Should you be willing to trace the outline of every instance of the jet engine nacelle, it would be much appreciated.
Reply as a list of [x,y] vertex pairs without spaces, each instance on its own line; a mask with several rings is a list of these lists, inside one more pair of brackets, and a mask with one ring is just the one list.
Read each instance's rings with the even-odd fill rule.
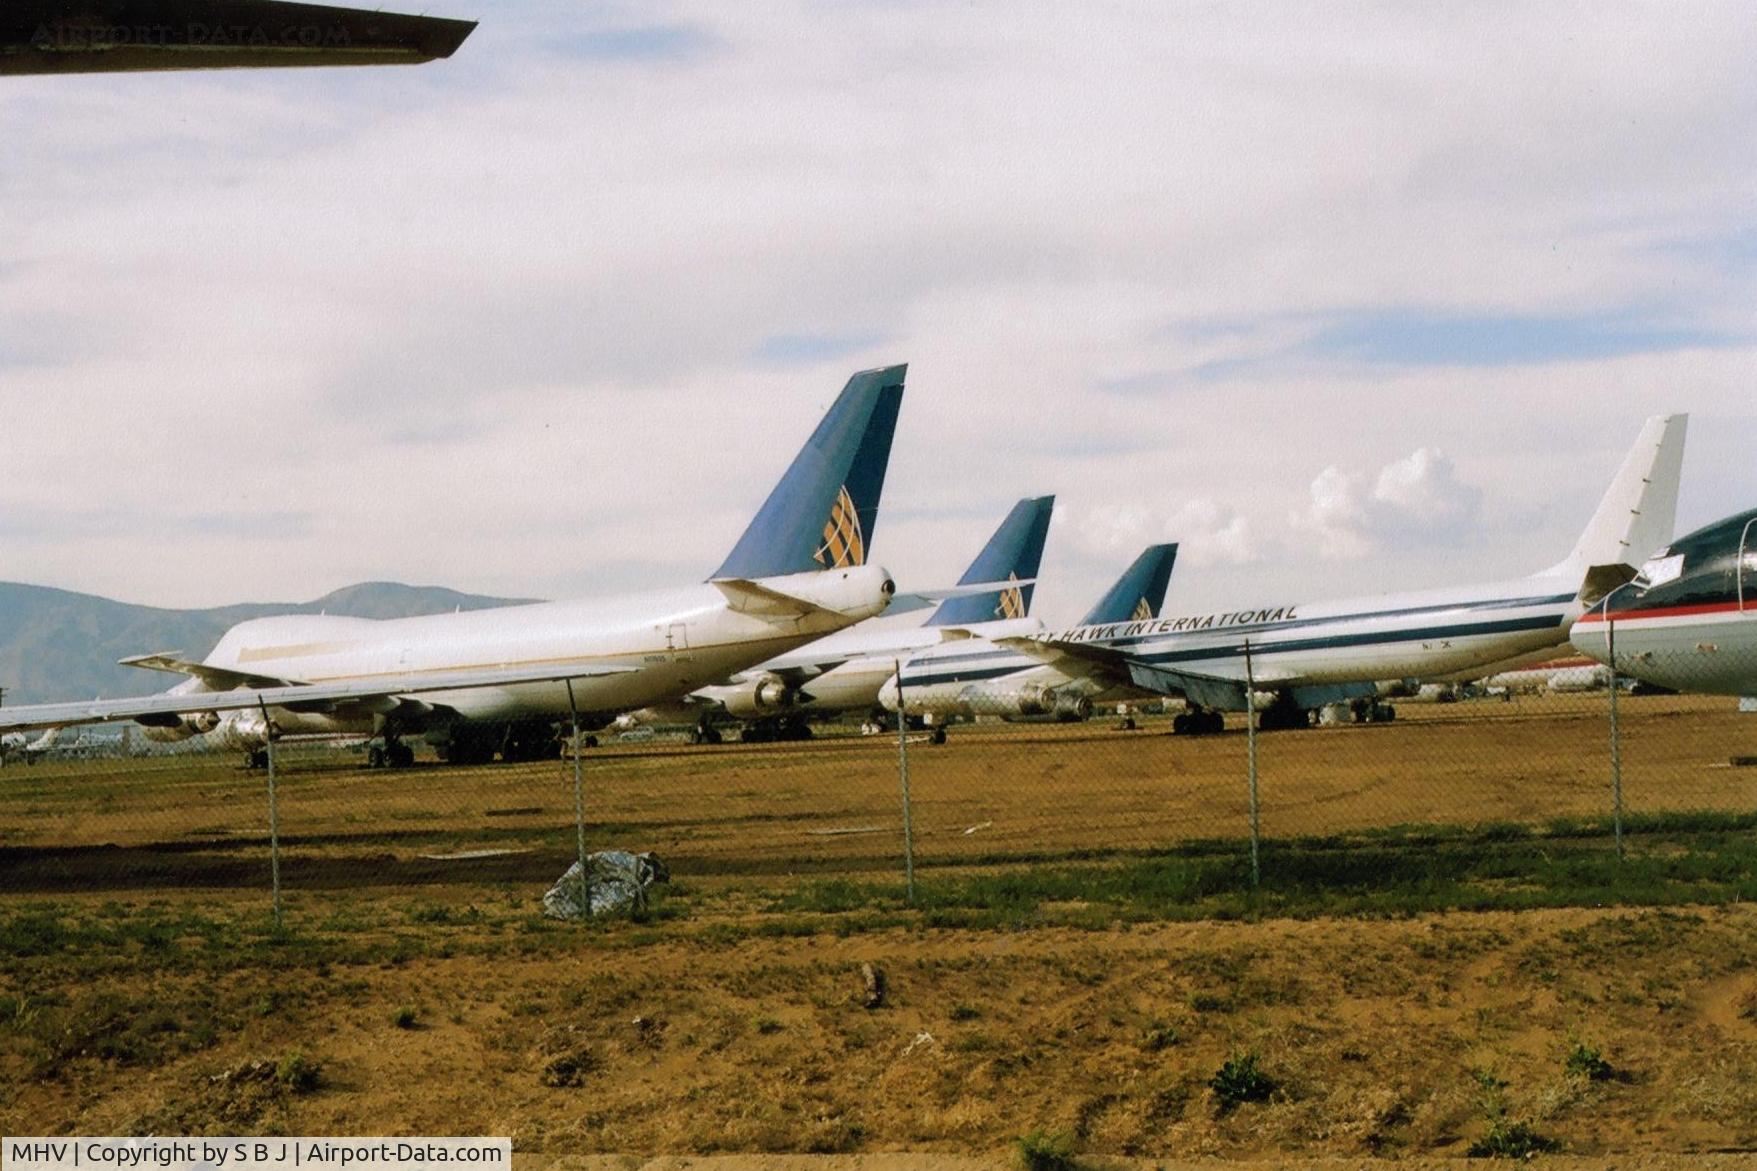
[[174,743],[211,732],[221,724],[222,718],[216,711],[175,714],[156,718],[153,723],[145,723],[144,734],[151,741],[162,743]]
[[1044,717],[1070,721],[1088,719],[1092,711],[1091,701],[1086,695],[1038,683],[1027,683],[1014,688],[990,691],[974,689],[966,695],[967,704],[974,714],[997,715],[1004,719]]
[[737,718],[748,719],[771,715],[790,709],[797,704],[799,692],[780,677],[772,674],[763,674],[731,688],[717,691],[729,715]]

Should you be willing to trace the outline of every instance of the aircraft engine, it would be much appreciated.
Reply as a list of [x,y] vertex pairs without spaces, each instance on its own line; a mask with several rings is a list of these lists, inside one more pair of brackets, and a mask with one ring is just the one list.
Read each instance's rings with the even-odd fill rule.
[[176,742],[213,731],[222,721],[218,712],[208,711],[196,713],[170,714],[154,717],[152,721],[140,720],[145,725],[144,734],[151,741],[162,743]]
[[772,674],[764,674],[725,691],[722,698],[727,713],[736,718],[749,719],[778,713],[794,707],[799,699],[799,692],[780,677]]
[[1028,683],[1004,690],[991,690],[972,689],[967,695],[967,703],[974,714],[998,715],[1004,719],[1047,716],[1060,720],[1083,720],[1091,716],[1091,700],[1083,694],[1062,692],[1053,687],[1035,683]]
[[1067,722],[1085,721],[1092,716],[1092,703],[1087,695],[1061,693],[1056,696],[1053,706],[1053,714],[1057,720]]

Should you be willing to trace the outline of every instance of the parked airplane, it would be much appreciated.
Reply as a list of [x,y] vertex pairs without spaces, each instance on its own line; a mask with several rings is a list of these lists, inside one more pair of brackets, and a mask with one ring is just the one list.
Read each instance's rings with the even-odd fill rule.
[[848,711],[870,711],[875,707],[878,688],[893,674],[898,657],[950,637],[968,637],[971,632],[999,635],[1040,631],[1042,624],[1029,616],[1035,581],[1054,504],[1053,495],[1018,501],[959,580],[960,588],[1011,582],[1009,587],[977,593],[956,593],[922,616],[898,615],[867,622],[767,661],[725,683],[698,689],[682,704],[666,709],[644,709],[620,720],[631,725],[694,722],[693,741],[718,744],[723,734],[714,725],[721,715],[742,723],[741,739],[747,742],[805,739],[811,735],[809,720]]
[[449,760],[526,759],[556,751],[555,725],[577,710],[585,727],[601,727],[619,712],[678,695],[884,611],[895,589],[887,572],[866,562],[907,369],[900,365],[854,375],[718,570],[702,585],[622,597],[533,604],[391,620],[312,615],[259,618],[232,627],[203,661],[187,662],[174,653],[140,656],[125,663],[189,676],[170,692],[142,698],[2,707],[0,730],[136,719],[162,740],[215,732],[259,761],[268,738],[283,734],[375,734],[377,762],[406,766],[414,753],[403,737],[423,736]]
[[[1565,644],[1570,625],[1586,608],[1634,574],[1633,566],[1671,535],[1686,426],[1685,415],[1651,417],[1568,558],[1550,568],[1520,579],[1329,602],[1237,608],[1203,615],[1077,627],[1050,635],[929,648],[904,663],[899,676],[907,712],[936,718],[973,711],[1000,711],[1030,695],[1037,702],[1076,702],[1079,695],[1183,696],[1190,707],[1179,730],[1218,732],[1224,710],[1247,710],[1247,679],[1273,699],[1260,718],[1264,727],[1304,726],[1311,711],[1332,703],[1374,697],[1376,679],[1448,679]],[[898,679],[881,690],[881,704],[897,709]]]
[[0,76],[11,75],[335,65],[412,64],[451,56],[475,27],[476,22],[269,0],[11,0],[0,11]]
[[1575,624],[1569,639],[1577,649],[1624,675],[1675,690],[1746,696],[1757,695],[1757,511],[1744,511],[1699,529],[1661,549],[1645,562],[1635,580],[1607,595]]

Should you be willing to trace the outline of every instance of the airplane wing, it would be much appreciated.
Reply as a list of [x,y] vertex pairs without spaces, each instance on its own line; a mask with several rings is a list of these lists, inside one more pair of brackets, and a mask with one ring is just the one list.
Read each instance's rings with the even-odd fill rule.
[[[1162,695],[1178,695],[1209,708],[1245,711],[1247,681],[1241,666],[1227,670],[1198,672],[1152,663],[1103,644],[1015,637],[993,641],[1070,675],[1101,680],[1114,685],[1126,685]],[[1256,668],[1251,681],[1259,691],[1285,691],[1297,706],[1308,709],[1374,694],[1375,686],[1371,681],[1336,683],[1299,683],[1290,672],[1267,665]]]
[[180,713],[253,709],[262,706],[320,710],[326,706],[372,698],[404,696],[417,693],[603,677],[633,672],[638,668],[625,665],[544,665],[537,667],[498,667],[427,671],[317,683],[294,683],[203,692],[163,693],[142,697],[0,707],[0,730],[54,727],[166,716]]
[[1244,681],[1218,675],[1164,667],[1102,644],[1022,637],[995,639],[997,644],[1076,677],[1100,680],[1113,685],[1127,685],[1158,694],[1179,695],[1204,706],[1242,710],[1245,706]]
[[10,0],[0,12],[0,76],[15,75],[292,66],[414,64],[451,56],[476,26],[470,21],[272,0],[87,0],[73,5],[62,0]]

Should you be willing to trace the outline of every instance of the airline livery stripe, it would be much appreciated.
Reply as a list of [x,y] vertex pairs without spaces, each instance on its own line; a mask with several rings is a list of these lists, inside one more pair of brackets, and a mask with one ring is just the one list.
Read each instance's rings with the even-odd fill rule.
[[[1450,602],[1387,610],[1301,618],[1255,623],[1217,623],[1209,625],[1179,625],[1186,622],[1201,623],[1204,617],[1153,619],[1157,629],[1136,636],[1094,639],[1089,634],[1085,641],[1099,641],[1118,647],[1156,639],[1168,635],[1196,634],[1222,631],[1228,634],[1267,632],[1453,612],[1459,613],[1489,610],[1506,610],[1566,604],[1575,601],[1577,594],[1568,593],[1548,596],[1513,599],[1491,599],[1473,602]],[[1074,631],[1090,631],[1089,626],[1058,633],[1052,637],[1067,637],[1069,641],[1080,641]],[[1284,608],[1297,612],[1298,605]]]
[[[1558,627],[1566,620],[1564,612],[1520,618],[1474,623],[1458,623],[1391,632],[1362,632],[1252,644],[1253,655],[1260,658],[1290,652],[1509,633]],[[1243,657],[1243,643],[1180,650],[1142,653],[1138,659],[1156,665]],[[921,686],[944,682],[972,682],[1029,669],[1027,665],[936,672],[912,674],[905,670],[903,685]],[[1011,652],[1000,651],[963,657],[964,661],[975,662],[1004,656],[1021,659]]]
[[[1648,619],[1746,612],[1757,616],[1757,597],[1742,608],[1737,601],[1619,611],[1609,615],[1619,623],[1633,622]],[[1579,618],[1580,623],[1601,622],[1606,620],[1603,611],[1595,610]]]

